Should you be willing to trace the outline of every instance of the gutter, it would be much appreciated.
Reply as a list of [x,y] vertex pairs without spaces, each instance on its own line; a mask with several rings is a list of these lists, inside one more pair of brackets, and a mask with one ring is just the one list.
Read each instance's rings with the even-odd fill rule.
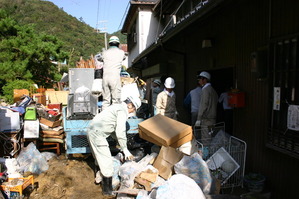
[[141,59],[145,56],[159,47],[163,45],[161,44],[164,43],[179,33],[188,26],[204,16],[223,3],[226,0],[209,0],[209,2],[203,5],[200,5],[196,7],[175,24],[170,30],[164,31],[163,31],[154,43],[144,50],[132,61],[132,65],[136,64]]

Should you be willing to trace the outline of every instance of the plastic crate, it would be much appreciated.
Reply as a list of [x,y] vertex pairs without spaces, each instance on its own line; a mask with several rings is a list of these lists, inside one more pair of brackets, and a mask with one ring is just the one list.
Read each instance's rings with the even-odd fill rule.
[[[30,176],[23,178],[9,178],[7,182],[1,185],[0,186],[1,190],[5,192],[17,192],[21,197],[23,194],[23,190],[29,186],[30,185],[34,186],[34,182],[33,175],[30,175]],[[23,183],[20,185],[12,186],[14,185],[9,185],[10,182],[17,179],[23,180]]]

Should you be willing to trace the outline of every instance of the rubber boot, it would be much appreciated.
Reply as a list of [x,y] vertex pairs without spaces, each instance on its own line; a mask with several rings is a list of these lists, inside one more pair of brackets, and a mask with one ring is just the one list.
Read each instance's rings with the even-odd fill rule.
[[104,177],[103,175],[102,186],[102,191],[103,195],[110,196],[112,196],[113,195],[112,190],[113,192],[112,183],[112,177]]

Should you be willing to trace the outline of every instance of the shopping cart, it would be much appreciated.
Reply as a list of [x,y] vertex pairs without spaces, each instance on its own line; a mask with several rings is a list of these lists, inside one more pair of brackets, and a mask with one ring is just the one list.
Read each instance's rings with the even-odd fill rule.
[[[225,123],[222,122],[208,127],[194,127],[194,134],[196,138],[199,148],[203,155],[203,159],[205,160],[208,165],[213,176],[221,181],[221,188],[231,188],[235,187],[242,186],[243,179],[245,171],[246,152],[247,146],[246,142],[236,137],[232,136],[225,132]],[[202,130],[207,130],[212,137],[208,140],[201,140],[201,135]]]

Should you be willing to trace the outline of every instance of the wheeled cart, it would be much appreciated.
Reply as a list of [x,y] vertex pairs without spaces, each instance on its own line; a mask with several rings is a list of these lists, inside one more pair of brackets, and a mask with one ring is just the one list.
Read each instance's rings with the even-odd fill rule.
[[[194,131],[199,147],[203,154],[203,159],[206,160],[211,172],[215,177],[221,181],[221,188],[231,188],[241,186],[243,186],[243,181],[245,170],[246,152],[247,146],[246,142],[236,137],[230,135],[225,132],[225,123],[222,122],[205,128],[201,127],[195,127]],[[211,134],[211,139],[207,142],[205,139],[204,141],[200,139],[200,134],[201,130],[206,130]],[[202,145],[203,141],[205,143],[210,143],[207,145]]]

